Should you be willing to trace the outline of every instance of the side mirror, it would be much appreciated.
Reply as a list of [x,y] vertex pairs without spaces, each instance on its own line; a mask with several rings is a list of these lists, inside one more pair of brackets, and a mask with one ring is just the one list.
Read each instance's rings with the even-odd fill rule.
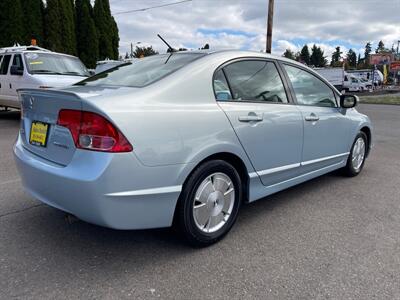
[[18,66],[14,65],[12,65],[10,69],[10,73],[11,75],[15,75],[22,76],[23,74],[23,70],[19,69]]
[[342,94],[340,97],[340,106],[347,109],[352,108],[356,106],[359,100],[357,96],[356,95]]
[[93,70],[89,70],[90,77],[91,76],[97,75],[95,74],[97,73]]

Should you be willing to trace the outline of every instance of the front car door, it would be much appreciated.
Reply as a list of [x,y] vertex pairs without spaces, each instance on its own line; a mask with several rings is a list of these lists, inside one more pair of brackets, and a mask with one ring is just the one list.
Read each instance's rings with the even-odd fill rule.
[[336,91],[320,78],[311,72],[297,66],[291,65],[284,63],[283,67],[286,72],[299,109],[302,115],[304,127],[304,139],[302,159],[302,172],[308,172],[341,163],[346,160],[349,153],[351,122],[346,115],[346,110],[339,107],[338,102],[338,95]]
[[13,106],[13,102],[10,96],[9,89],[10,89],[9,68],[12,56],[11,54],[8,54],[4,55],[0,65],[0,95],[1,105],[8,106]]
[[[17,89],[24,87],[23,82],[24,84],[25,77],[22,75],[14,75],[10,73],[10,85],[9,94],[10,100],[15,101],[15,105],[19,107],[19,102],[18,98]],[[21,54],[14,54],[13,59],[12,57],[12,62],[11,66],[15,66],[19,70],[23,72],[24,74],[24,65],[23,61],[22,56]]]
[[303,125],[300,111],[290,102],[278,69],[274,61],[261,59],[243,59],[226,64],[216,72],[214,79],[214,87],[217,100],[229,119],[241,143],[256,171],[252,176],[259,176],[264,185],[269,186],[286,180],[297,175],[299,171],[303,138]]

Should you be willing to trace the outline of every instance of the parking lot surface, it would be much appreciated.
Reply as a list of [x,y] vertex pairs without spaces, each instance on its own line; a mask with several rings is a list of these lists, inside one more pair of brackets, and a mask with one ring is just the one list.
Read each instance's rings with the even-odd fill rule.
[[23,191],[12,156],[12,146],[19,127],[19,113],[0,111],[0,299],[26,298],[113,299],[129,298],[140,299],[294,299],[400,299],[400,106],[364,105],[357,108],[371,117],[375,127],[375,146],[360,176],[349,179],[335,173],[324,176],[243,207],[236,225],[224,240],[208,249],[193,249],[183,244],[173,231],[167,229],[146,231],[117,231],[94,226],[81,221],[70,224],[66,221],[62,212],[41,204]]

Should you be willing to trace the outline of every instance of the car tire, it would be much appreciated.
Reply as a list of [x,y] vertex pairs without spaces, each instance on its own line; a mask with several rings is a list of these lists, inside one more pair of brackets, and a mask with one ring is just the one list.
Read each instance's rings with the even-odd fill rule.
[[346,166],[344,167],[344,171],[345,175],[349,177],[353,177],[359,175],[363,169],[367,153],[368,145],[368,139],[365,133],[359,132],[356,137],[351,148],[348,158]]
[[230,164],[222,160],[212,160],[204,163],[198,167],[189,177],[183,187],[180,197],[177,209],[177,218],[179,229],[186,241],[193,246],[198,247],[203,247],[208,246],[222,239],[230,230],[235,223],[242,200],[243,195],[241,179],[236,169]]

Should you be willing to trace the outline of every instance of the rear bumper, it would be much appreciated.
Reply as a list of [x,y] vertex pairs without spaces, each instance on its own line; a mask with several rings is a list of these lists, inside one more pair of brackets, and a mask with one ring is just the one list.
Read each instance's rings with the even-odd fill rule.
[[182,183],[178,182],[180,166],[146,167],[141,164],[133,153],[112,154],[81,150],[76,151],[70,164],[65,167],[57,165],[45,160],[25,149],[19,137],[14,147],[14,155],[24,188],[35,198],[51,206],[72,214],[85,221],[114,229],[139,229],[169,227],[172,223],[175,208],[181,189]]

